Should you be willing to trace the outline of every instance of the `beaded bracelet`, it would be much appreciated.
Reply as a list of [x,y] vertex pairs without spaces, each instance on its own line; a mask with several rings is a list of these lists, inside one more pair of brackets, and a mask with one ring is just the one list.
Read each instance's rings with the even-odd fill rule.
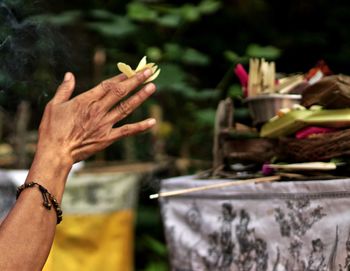
[[33,188],[34,186],[38,186],[40,192],[41,192],[43,199],[43,205],[46,209],[51,210],[52,205],[56,212],[57,220],[57,224],[58,224],[62,221],[63,217],[63,213],[58,202],[54,196],[50,193],[49,194],[48,190],[41,185],[35,182],[29,182],[31,183],[26,183],[18,187],[17,186],[16,200],[24,189],[29,188]]

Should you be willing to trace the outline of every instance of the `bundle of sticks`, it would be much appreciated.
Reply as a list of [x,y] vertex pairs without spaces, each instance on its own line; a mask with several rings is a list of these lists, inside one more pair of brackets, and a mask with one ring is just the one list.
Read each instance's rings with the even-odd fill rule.
[[248,92],[248,96],[252,97],[258,95],[262,93],[269,93],[274,92],[275,87],[276,75],[276,69],[275,62],[268,62],[264,59],[260,59],[252,58],[249,62],[249,69]]
[[235,67],[234,72],[238,77],[241,83],[241,85],[244,91],[244,97],[253,97],[262,94],[267,94],[276,93],[285,94],[289,93],[292,89],[305,81],[305,76],[302,74],[295,74],[287,76],[277,79],[276,72],[276,66],[274,61],[268,62],[263,59],[251,58],[249,62],[249,76],[241,64],[239,64]]

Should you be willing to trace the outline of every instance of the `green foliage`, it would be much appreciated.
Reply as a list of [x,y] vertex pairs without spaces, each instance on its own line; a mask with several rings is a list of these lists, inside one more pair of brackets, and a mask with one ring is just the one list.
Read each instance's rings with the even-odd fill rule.
[[91,29],[108,38],[124,38],[129,35],[133,34],[137,29],[137,27],[127,18],[120,16],[115,16],[111,17],[108,17],[108,21],[105,20],[97,22],[88,23],[87,26]]
[[231,50],[226,50],[224,53],[225,58],[229,61],[233,63],[237,63],[246,64],[248,63],[250,58],[264,58],[268,60],[274,60],[278,59],[281,55],[281,50],[273,46],[263,46],[256,44],[249,44],[247,48],[244,55],[241,55],[241,56],[237,53]]
[[160,242],[151,236],[149,235],[144,235],[142,239],[141,239],[144,244],[157,255],[165,257],[167,256],[167,251],[166,247],[164,243]]
[[164,51],[163,58],[168,60],[169,61],[177,62],[181,62],[184,64],[202,66],[206,66],[210,64],[210,60],[208,56],[205,54],[193,48],[181,46],[180,44],[176,43],[165,43],[164,46]]
[[75,10],[69,10],[71,11],[66,11],[59,14],[54,15],[52,14],[43,14],[32,16],[27,19],[28,22],[33,22],[41,24],[42,23],[48,23],[55,26],[64,26],[71,25],[76,22],[81,18],[81,11]]
[[256,44],[250,44],[247,49],[246,53],[249,57],[262,58],[271,59],[269,60],[277,59],[281,54],[281,50],[273,46],[260,46]]
[[219,10],[222,5],[222,3],[218,1],[208,0],[202,0],[204,1],[200,2],[198,8],[202,14],[211,14]]
[[103,9],[91,9],[93,10],[89,10],[88,14],[95,19],[101,20],[105,20],[112,21],[116,18],[118,18],[119,17],[115,14],[107,10]]
[[135,1],[128,4],[127,9],[127,13],[128,17],[134,20],[142,22],[153,22],[160,25],[160,26],[174,28],[179,26],[184,23],[191,23],[200,20],[202,16],[214,13],[221,7],[221,2],[214,0],[203,0],[197,5],[187,3],[180,6],[160,5],[155,4],[153,5],[147,5],[144,3]]
[[[140,197],[140,202],[137,214],[136,235],[137,235],[136,248],[136,266],[137,270],[169,270],[168,261],[168,255],[166,245],[164,241],[164,237],[162,235],[163,230],[162,228],[162,223],[158,207],[158,203],[149,201],[148,197]],[[148,190],[143,195],[149,195],[152,191]]]
[[169,268],[167,264],[163,262],[153,262],[149,264],[145,270],[146,271],[165,271],[169,270]]
[[229,87],[228,96],[234,99],[241,99],[243,98],[243,94],[242,87],[240,85],[236,84],[233,84]]
[[206,66],[210,64],[210,60],[208,56],[202,53],[195,49],[191,48],[186,48],[186,50],[184,50],[181,60],[186,64],[193,65],[202,66]]
[[177,14],[173,13],[175,14],[168,14],[161,16],[157,18],[157,22],[160,26],[170,28],[175,28],[179,26],[181,22],[181,17]]
[[129,18],[134,20],[141,21],[154,21],[156,20],[158,15],[156,11],[154,10],[153,10],[143,3],[141,2],[131,2],[127,7],[127,14]]
[[163,53],[161,49],[157,47],[152,47],[152,46],[147,48],[146,54],[149,58],[151,62],[152,61],[157,62],[161,60],[163,56]]
[[241,62],[242,57],[240,57],[237,53],[230,50],[226,50],[224,53],[225,58],[229,61],[234,63],[237,62]]
[[210,127],[213,125],[215,118],[216,110],[212,109],[204,109],[195,114],[196,120],[196,124],[198,124],[198,126],[209,127]]

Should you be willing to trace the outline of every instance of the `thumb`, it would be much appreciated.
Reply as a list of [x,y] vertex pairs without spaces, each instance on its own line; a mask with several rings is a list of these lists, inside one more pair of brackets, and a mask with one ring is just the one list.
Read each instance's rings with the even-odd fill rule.
[[56,93],[53,99],[53,101],[57,103],[61,103],[67,101],[71,96],[74,90],[75,86],[75,79],[74,75],[70,72],[67,72],[64,77],[64,79],[63,81],[57,89]]

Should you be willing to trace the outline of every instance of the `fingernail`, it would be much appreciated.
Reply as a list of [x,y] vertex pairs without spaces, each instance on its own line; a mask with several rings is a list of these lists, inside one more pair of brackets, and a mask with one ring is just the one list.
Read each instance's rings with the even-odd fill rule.
[[147,69],[143,72],[144,76],[149,77],[152,73],[151,69]]
[[149,119],[148,122],[147,122],[149,126],[152,126],[156,124],[156,120],[153,118],[151,119]]
[[71,73],[69,73],[67,72],[64,77],[64,81],[70,81],[72,77]]
[[155,90],[155,85],[152,83],[148,84],[145,86],[145,91],[150,94],[152,94]]

